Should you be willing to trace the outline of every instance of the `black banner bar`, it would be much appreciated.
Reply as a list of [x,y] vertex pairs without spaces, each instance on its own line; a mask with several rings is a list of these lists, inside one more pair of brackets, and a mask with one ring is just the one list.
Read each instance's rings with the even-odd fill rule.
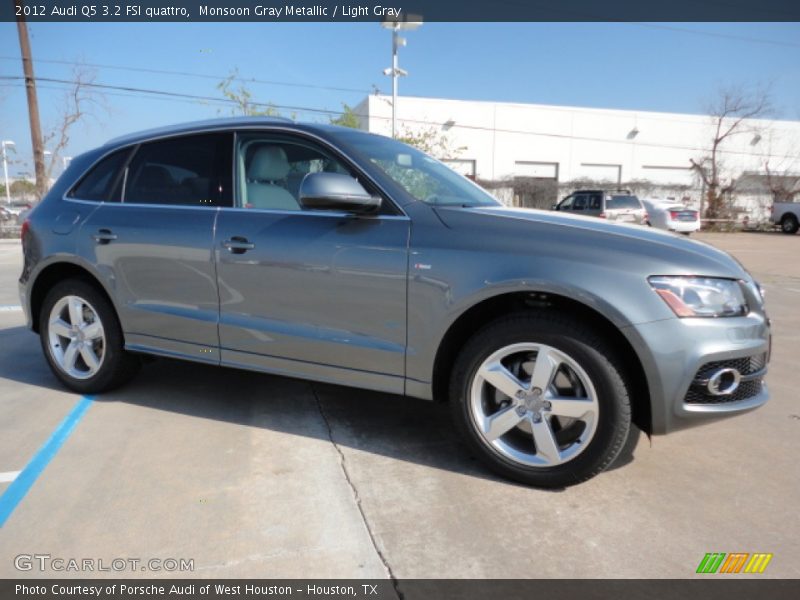
[[12,0],[3,0],[0,4],[0,21],[14,21],[19,14],[31,22],[283,22],[375,22],[387,19],[416,20],[420,17],[429,22],[553,22],[627,21],[674,22],[773,22],[800,21],[800,3],[796,0],[493,0],[338,0],[283,1],[265,0],[146,0],[21,0],[17,7]]
[[28,598],[43,600],[78,600],[185,599],[282,600],[287,599],[326,600],[345,598],[377,600],[469,600],[488,599],[519,600],[536,598],[566,600],[748,600],[794,600],[800,596],[800,580],[777,580],[711,575],[706,578],[675,580],[553,580],[345,580],[213,580],[201,579],[161,580],[86,579],[0,580],[0,598],[6,600]]

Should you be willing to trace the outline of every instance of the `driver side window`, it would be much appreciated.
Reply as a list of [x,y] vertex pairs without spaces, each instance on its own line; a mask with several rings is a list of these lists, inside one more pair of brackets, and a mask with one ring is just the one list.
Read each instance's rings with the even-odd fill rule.
[[237,193],[236,206],[242,208],[252,208],[264,210],[302,211],[299,195],[300,184],[308,173],[325,172],[352,174],[342,163],[314,145],[301,140],[290,140],[283,136],[254,133],[245,133],[237,136],[236,161]]

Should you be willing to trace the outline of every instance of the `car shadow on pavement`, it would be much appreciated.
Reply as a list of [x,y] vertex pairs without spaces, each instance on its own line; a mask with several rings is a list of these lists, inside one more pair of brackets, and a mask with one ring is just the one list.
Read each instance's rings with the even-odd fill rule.
[[0,379],[4,378],[14,381],[60,391],[65,391],[64,387],[52,373],[44,358],[38,336],[23,326],[0,329]]
[[[443,404],[388,394],[227,368],[210,368],[205,365],[170,359],[145,360],[138,376],[122,388],[94,397],[98,402],[119,402],[206,419],[210,419],[335,442],[339,446],[514,486],[518,485],[493,475],[459,441],[450,421],[448,407]],[[48,368],[36,336],[23,326],[0,330],[0,378],[51,389],[64,390]],[[611,468],[617,468],[632,461],[638,435],[637,430]]]

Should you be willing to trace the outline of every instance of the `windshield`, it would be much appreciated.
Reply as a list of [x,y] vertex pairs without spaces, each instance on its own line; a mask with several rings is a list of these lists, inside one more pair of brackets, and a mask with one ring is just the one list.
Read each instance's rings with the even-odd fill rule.
[[499,202],[476,185],[435,159],[412,147],[389,138],[354,131],[337,133],[337,137],[346,143],[364,160],[373,164],[416,199],[432,205],[461,206],[499,206]]
[[606,199],[606,209],[612,210],[615,209],[640,209],[641,205],[637,197],[628,195],[623,195],[619,196],[612,196]]

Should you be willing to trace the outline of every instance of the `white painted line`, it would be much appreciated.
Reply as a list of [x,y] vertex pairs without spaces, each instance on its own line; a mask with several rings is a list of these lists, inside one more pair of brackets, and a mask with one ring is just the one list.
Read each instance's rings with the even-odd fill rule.
[[13,312],[22,311],[22,309],[21,305],[0,305],[0,312]]
[[10,472],[0,473],[0,483],[6,483],[14,481],[18,475],[19,475],[20,471]]

